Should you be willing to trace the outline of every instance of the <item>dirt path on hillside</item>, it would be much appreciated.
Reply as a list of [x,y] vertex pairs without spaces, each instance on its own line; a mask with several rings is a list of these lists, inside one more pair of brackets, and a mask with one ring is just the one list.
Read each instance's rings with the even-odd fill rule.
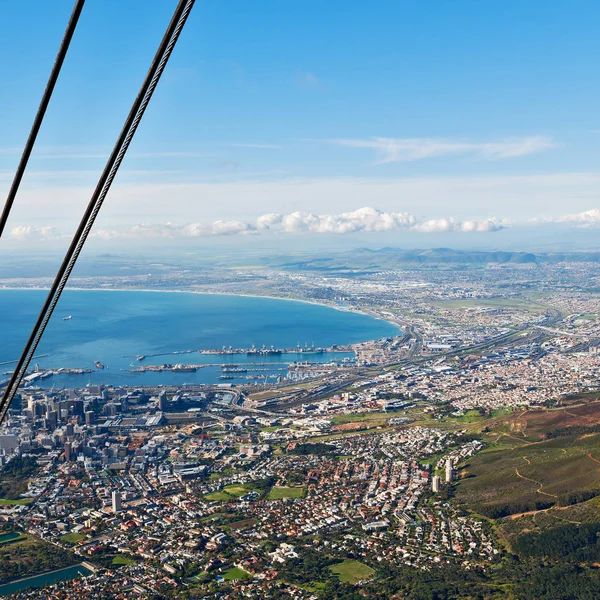
[[[522,479],[529,481],[538,485],[536,492],[537,493],[551,497],[556,499],[558,496],[554,494],[549,493],[542,491],[543,485],[541,482],[532,479],[525,476],[521,475],[516,467],[515,468],[516,475]],[[530,466],[531,461],[525,457],[523,457]]]
[[[541,513],[553,512],[566,510],[572,507],[569,506],[553,506],[548,508],[517,513],[509,515],[505,518],[513,520],[519,518],[523,516],[529,516],[533,515],[535,521],[535,516]],[[580,525],[583,523],[575,521],[557,516],[558,515],[551,514],[552,517],[561,521],[566,522],[573,524]]]
[[[592,456],[591,453],[587,453],[586,456],[596,463],[600,465],[600,460],[597,459]],[[600,467],[598,469],[600,472]]]

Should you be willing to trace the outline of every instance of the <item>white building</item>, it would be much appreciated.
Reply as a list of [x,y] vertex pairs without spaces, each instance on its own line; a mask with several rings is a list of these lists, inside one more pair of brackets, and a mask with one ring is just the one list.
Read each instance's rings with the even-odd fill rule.
[[120,512],[122,507],[121,504],[121,495],[120,491],[116,490],[112,492],[112,509],[114,513],[116,513]]

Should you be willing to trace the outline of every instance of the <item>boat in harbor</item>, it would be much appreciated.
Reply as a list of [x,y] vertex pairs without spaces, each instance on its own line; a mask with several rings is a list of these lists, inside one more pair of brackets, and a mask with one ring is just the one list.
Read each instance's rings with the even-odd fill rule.
[[98,361],[94,361],[96,362],[94,363],[97,369],[104,369],[105,367],[105,366],[102,362]]
[[65,321],[72,320],[72,316],[70,315],[66,315],[68,316],[63,317],[64,322]]
[[177,364],[171,369],[173,373],[174,372],[195,372],[197,371],[197,367],[192,365],[178,364]]
[[282,355],[283,351],[272,346],[268,348],[264,345],[259,350],[256,346],[252,345],[252,348],[246,352],[247,356],[269,356]]

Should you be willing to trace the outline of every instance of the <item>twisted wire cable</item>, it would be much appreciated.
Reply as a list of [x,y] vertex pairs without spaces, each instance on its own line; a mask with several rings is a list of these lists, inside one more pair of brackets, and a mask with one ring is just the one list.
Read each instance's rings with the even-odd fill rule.
[[60,46],[30,132],[7,197],[0,219],[0,239],[7,222],[36,140],[57,81],[82,10],[86,0],[76,0],[73,10]]
[[180,0],[178,5],[140,90],[96,188],[47,297],[43,308],[0,402],[0,424],[4,420],[11,403],[24,377],[41,338],[64,289],[99,212],[123,160],[150,100],[161,77],[191,10],[196,0]]

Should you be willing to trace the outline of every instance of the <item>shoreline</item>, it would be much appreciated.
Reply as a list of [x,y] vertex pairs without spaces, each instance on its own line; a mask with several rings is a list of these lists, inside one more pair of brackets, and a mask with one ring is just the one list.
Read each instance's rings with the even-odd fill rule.
[[[367,316],[373,319],[387,323],[395,327],[398,331],[403,332],[399,324],[392,320],[377,316],[361,310],[346,308],[322,302],[310,300],[267,295],[261,295],[245,293],[221,292],[208,292],[193,290],[161,289],[143,288],[104,288],[92,287],[88,288],[74,287],[65,289],[68,291],[83,292],[87,291],[91,292],[95,291],[118,292],[153,293],[176,293],[215,296],[224,296],[243,297],[261,299],[278,300],[302,303],[329,308],[339,311]],[[0,287],[0,291],[48,291],[49,287]]]

